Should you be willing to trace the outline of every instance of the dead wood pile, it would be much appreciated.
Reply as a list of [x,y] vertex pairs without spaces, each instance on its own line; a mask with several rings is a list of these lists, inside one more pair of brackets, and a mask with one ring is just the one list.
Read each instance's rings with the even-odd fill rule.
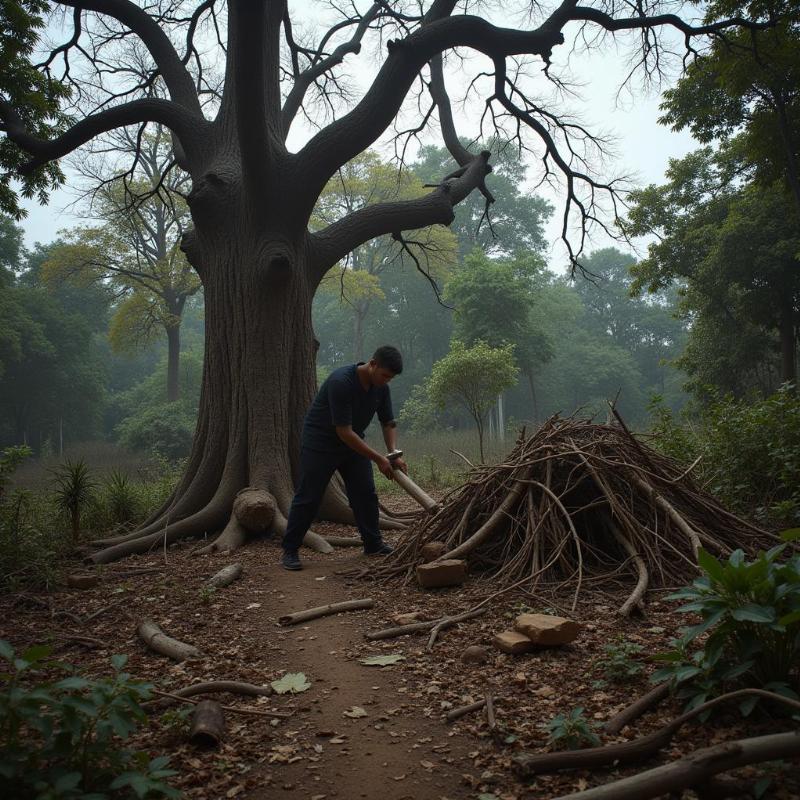
[[623,424],[597,424],[589,420],[554,416],[527,439],[523,430],[511,454],[501,463],[472,470],[465,483],[444,496],[439,512],[414,522],[387,563],[373,574],[379,578],[410,578],[422,558],[419,551],[428,542],[443,542],[447,550],[440,559],[467,558],[471,573],[484,572],[499,587],[518,585],[527,589],[568,587],[574,591],[573,608],[583,588],[589,586],[607,591],[636,583],[621,611],[627,614],[641,604],[646,588],[679,586],[697,576],[696,555],[699,546],[721,557],[740,547],[749,552],[776,543],[773,536],[731,513],[698,486],[686,469],[634,438]]

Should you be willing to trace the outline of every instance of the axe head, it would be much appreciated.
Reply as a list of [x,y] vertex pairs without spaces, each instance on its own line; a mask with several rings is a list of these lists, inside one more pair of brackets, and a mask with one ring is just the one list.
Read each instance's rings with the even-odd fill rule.
[[386,454],[386,456],[391,462],[398,458],[402,457],[404,450],[396,449]]

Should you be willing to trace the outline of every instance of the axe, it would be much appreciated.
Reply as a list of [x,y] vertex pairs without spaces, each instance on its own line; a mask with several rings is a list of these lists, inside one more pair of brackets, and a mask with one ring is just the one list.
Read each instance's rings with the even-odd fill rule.
[[434,513],[439,510],[439,504],[423,490],[406,474],[400,468],[394,468],[394,461],[403,456],[403,451],[395,449],[385,456],[392,462],[394,478],[399,485],[421,506],[427,511]]

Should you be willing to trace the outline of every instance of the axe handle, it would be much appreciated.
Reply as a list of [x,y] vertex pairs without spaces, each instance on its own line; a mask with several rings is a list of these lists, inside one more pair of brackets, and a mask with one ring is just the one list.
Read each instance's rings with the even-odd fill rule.
[[393,469],[394,478],[401,487],[421,506],[426,510],[432,512],[438,510],[439,504],[423,490],[407,475],[399,469]]

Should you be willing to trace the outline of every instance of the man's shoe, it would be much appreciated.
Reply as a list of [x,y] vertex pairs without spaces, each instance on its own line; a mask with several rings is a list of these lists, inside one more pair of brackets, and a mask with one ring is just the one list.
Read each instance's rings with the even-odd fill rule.
[[394,549],[390,544],[382,543],[379,547],[373,550],[365,550],[365,554],[369,556],[388,555],[392,553]]
[[284,551],[281,563],[284,569],[295,571],[304,569],[296,551]]

